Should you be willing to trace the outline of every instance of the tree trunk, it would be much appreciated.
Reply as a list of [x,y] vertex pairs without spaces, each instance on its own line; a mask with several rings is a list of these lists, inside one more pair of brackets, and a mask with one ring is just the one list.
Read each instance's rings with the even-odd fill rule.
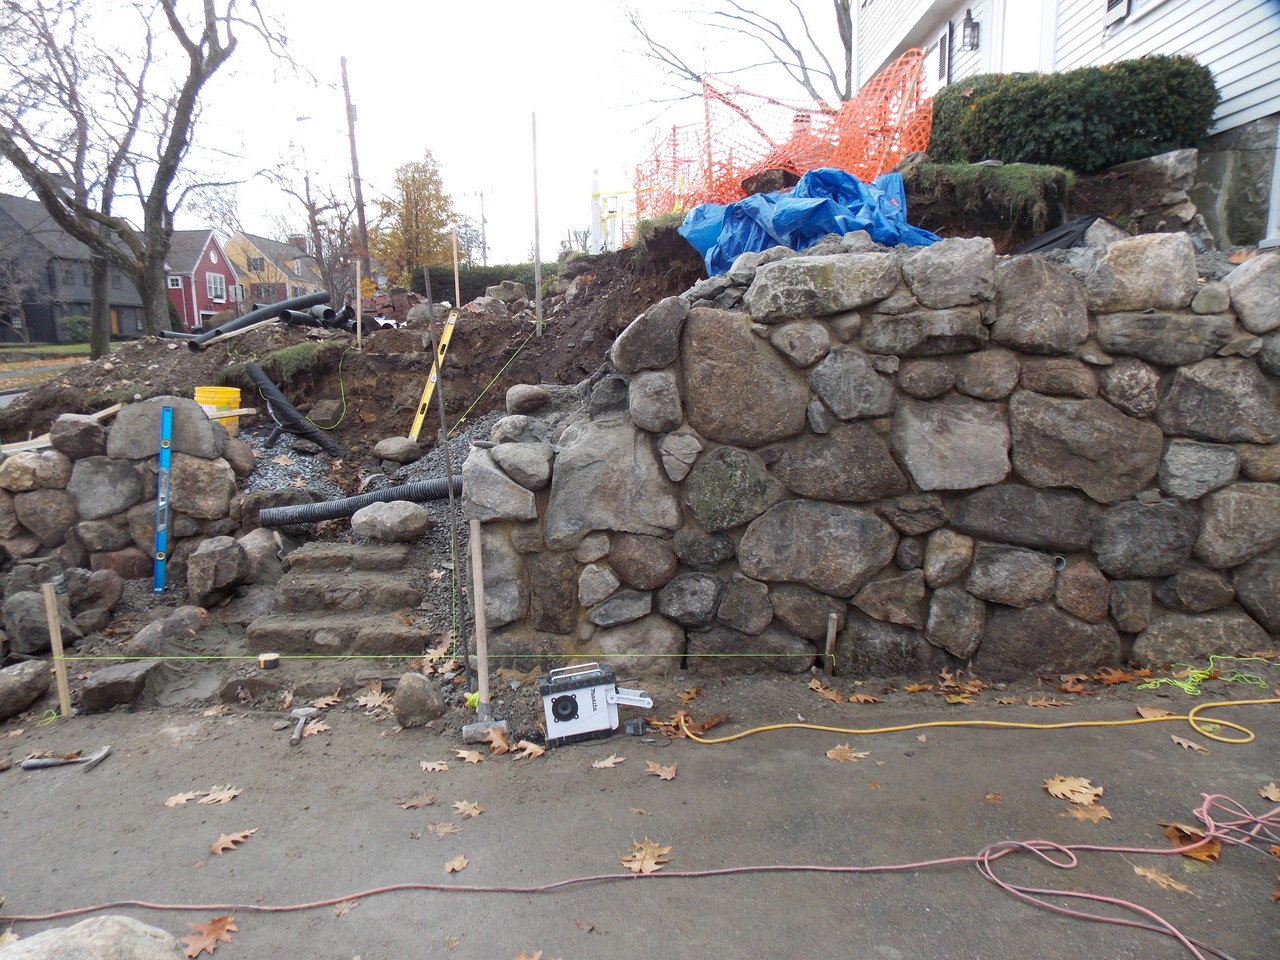
[[171,327],[169,306],[170,302],[167,293],[163,258],[152,257],[150,247],[139,277],[138,289],[142,299],[146,334],[150,336],[159,336],[161,332]]
[[99,256],[91,256],[90,359],[95,360],[110,353],[111,321],[109,299],[109,265],[105,259]]

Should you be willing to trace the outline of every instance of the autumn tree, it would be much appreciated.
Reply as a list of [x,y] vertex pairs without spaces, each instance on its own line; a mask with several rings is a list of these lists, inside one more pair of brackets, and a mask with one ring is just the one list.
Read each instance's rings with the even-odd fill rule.
[[[693,14],[693,21],[714,30],[728,32],[752,42],[760,58],[748,63],[725,63],[718,69],[694,67],[672,42],[653,36],[636,10],[627,10],[626,18],[642,43],[642,55],[674,79],[678,99],[700,96],[706,75],[729,76],[764,67],[783,70],[817,104],[832,106],[851,99],[854,93],[854,68],[856,57],[853,0],[829,0],[839,46],[834,63],[817,39],[831,36],[830,27],[820,23],[795,0],[788,0],[789,15],[770,17],[737,0],[726,0],[714,9]],[[761,0],[755,6],[765,6]]]
[[445,193],[437,162],[428,149],[423,160],[397,167],[393,194],[379,200],[380,215],[378,227],[370,237],[371,252],[394,282],[407,283],[413,268],[417,266],[450,263],[452,258],[452,223],[454,216],[451,198]]
[[279,174],[273,178],[280,190],[292,199],[306,223],[306,235],[323,282],[337,306],[346,292],[355,295],[355,265],[359,258],[360,248],[356,207],[352,197],[313,186],[310,173],[304,173],[301,185],[291,178]]
[[[156,335],[170,323],[164,270],[176,214],[191,186],[179,180],[190,150],[205,86],[236,52],[239,32],[250,31],[276,51],[281,37],[266,24],[256,3],[250,0],[251,16],[241,17],[235,0],[205,0],[198,6],[176,0],[109,4],[96,0],[7,0],[0,10],[0,157],[9,162],[61,229],[90,248],[94,273],[95,309],[105,311],[108,268],[113,265],[132,280],[142,299],[147,333]],[[127,185],[130,203],[140,211],[140,228],[115,210]],[[136,23],[136,31],[112,45],[102,37],[125,37],[124,22]]]

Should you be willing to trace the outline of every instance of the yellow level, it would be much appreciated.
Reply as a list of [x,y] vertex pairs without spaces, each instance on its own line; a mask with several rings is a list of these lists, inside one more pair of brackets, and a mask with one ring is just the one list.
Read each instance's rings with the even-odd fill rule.
[[450,312],[442,333],[430,373],[424,388],[408,438],[417,441],[440,373],[458,315],[456,309]]

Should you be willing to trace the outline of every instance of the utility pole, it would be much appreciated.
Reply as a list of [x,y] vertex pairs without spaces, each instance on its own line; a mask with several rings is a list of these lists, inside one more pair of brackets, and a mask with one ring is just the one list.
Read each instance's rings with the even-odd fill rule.
[[[371,275],[368,238],[361,179],[359,171],[355,132],[356,111],[351,101],[348,79],[346,59],[344,55],[341,59],[341,70],[350,146],[352,171],[357,218],[358,237],[360,245],[359,258],[363,273],[366,277]],[[356,290],[357,299],[361,298],[361,292]]]
[[482,265],[487,267],[487,245],[486,222],[484,200],[484,189],[479,190],[480,208],[480,222]]

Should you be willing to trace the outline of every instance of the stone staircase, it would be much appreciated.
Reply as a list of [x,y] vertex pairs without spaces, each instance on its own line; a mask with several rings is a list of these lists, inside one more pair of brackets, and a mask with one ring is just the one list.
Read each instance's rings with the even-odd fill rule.
[[351,544],[312,542],[287,555],[288,569],[275,586],[275,612],[255,619],[246,629],[245,642],[251,653],[275,652],[283,654],[366,654],[413,655],[423,651],[425,632],[409,624],[407,614],[421,602],[421,590],[407,582],[409,547],[402,544]]

